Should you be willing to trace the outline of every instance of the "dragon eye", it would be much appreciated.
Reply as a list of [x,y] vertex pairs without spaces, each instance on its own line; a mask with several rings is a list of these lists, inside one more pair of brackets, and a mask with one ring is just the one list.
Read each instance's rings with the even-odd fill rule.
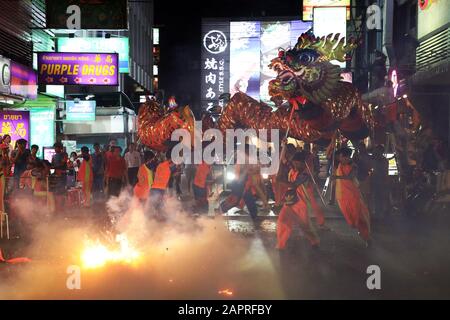
[[316,61],[319,55],[316,51],[305,49],[307,50],[303,50],[298,56],[298,60],[300,64],[306,65]]

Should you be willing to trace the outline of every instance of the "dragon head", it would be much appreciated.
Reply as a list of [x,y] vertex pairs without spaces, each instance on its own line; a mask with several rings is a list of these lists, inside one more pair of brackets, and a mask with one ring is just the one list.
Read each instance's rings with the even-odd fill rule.
[[346,57],[347,53],[353,50],[357,45],[355,40],[351,39],[345,45],[345,38],[340,38],[339,34],[318,38],[309,31],[300,36],[294,48],[287,50],[280,50],[277,58],[272,60],[269,67],[277,72],[277,78],[273,80],[269,83],[269,92],[274,102],[277,102],[301,95],[316,103],[320,103],[327,99],[336,89],[337,85],[340,80],[340,67],[329,62],[335,60],[342,62],[347,61]]

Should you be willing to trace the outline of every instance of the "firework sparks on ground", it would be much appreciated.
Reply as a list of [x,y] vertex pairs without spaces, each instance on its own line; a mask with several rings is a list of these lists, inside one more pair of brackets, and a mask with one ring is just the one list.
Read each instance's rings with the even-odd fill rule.
[[125,234],[120,234],[116,236],[116,241],[119,245],[120,248],[112,249],[102,243],[98,240],[95,241],[87,240],[86,244],[81,256],[83,267],[87,269],[93,269],[102,267],[109,263],[116,263],[135,264],[138,260],[140,256],[139,252],[130,245],[128,239]]
[[220,295],[229,296],[233,296],[233,291],[232,291],[229,289],[225,289],[223,290],[219,290],[218,293]]

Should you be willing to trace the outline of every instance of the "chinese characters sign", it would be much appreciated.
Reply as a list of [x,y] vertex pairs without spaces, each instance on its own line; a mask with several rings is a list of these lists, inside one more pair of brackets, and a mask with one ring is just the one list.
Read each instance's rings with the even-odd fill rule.
[[28,111],[16,111],[4,110],[0,111],[0,115],[1,135],[3,136],[7,134],[11,136],[13,146],[17,140],[22,139],[26,139],[29,143],[29,131],[30,115]]
[[38,53],[38,75],[40,84],[55,85],[95,85],[114,86],[118,85],[118,53],[54,53]]
[[224,101],[218,98],[224,93],[229,93],[229,60],[230,56],[229,41],[229,36],[230,30],[229,23],[219,23],[213,20],[204,20],[202,27],[202,55],[201,66],[202,70],[201,75],[201,103],[203,109],[207,109],[217,105],[224,106]]
[[237,92],[242,92],[257,100],[272,105],[268,91],[268,85],[270,80],[276,77],[276,73],[268,67],[272,59],[277,57],[279,48],[285,48],[294,47],[299,36],[311,28],[312,23],[298,20],[276,21],[235,21],[212,19],[204,19],[202,24],[201,95],[201,105],[204,110],[217,106],[224,106],[224,101],[218,98],[224,93],[233,95]]

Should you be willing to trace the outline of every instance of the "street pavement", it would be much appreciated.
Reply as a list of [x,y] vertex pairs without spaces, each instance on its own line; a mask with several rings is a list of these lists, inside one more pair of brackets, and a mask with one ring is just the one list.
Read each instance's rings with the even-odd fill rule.
[[[291,299],[450,299],[450,293],[450,236],[449,232],[450,218],[449,212],[442,212],[431,215],[425,213],[413,218],[398,214],[393,214],[386,217],[372,217],[372,244],[368,249],[358,236],[356,231],[348,226],[336,206],[330,206],[325,209],[326,215],[326,223],[331,230],[318,230],[321,241],[320,249],[312,249],[302,235],[299,229],[295,228],[285,250],[281,251],[276,250],[276,215],[261,215],[257,220],[257,231],[245,211],[224,216],[224,221],[229,231],[249,240],[259,243],[258,250],[267,257],[279,279],[284,298]],[[7,256],[20,256],[29,239],[16,233],[12,225],[12,240],[0,240],[0,247]],[[370,290],[367,285],[368,266],[379,266],[381,288]],[[192,204],[191,196],[183,196],[183,208]],[[211,203],[210,215],[213,219],[214,209],[218,203]],[[0,277],[7,275],[5,270],[0,263]],[[238,298],[253,298],[244,294]]]

